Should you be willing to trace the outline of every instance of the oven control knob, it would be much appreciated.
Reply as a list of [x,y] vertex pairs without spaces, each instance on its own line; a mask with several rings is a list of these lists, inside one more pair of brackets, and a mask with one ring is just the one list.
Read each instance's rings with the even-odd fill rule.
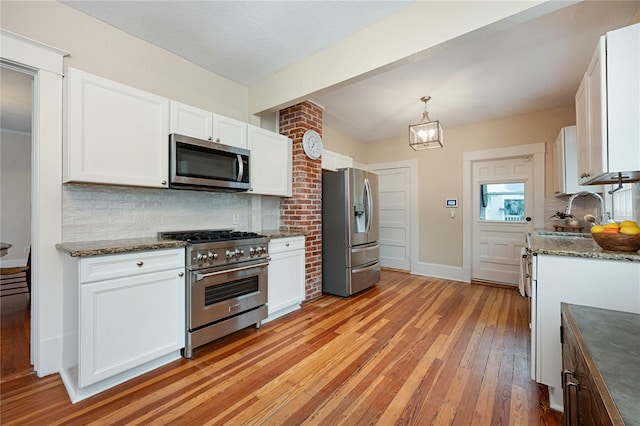
[[266,254],[267,252],[267,247],[261,247],[261,253]]
[[213,261],[213,260],[217,259],[218,256],[217,253],[213,252],[209,252],[207,256],[209,260],[209,261]]
[[256,254],[257,250],[256,248],[252,247],[249,249],[249,253],[252,258],[255,254]]
[[235,251],[231,251],[227,250],[226,253],[226,259],[229,260],[230,260],[230,259],[235,257]]
[[196,258],[198,262],[203,262],[207,258],[206,254],[202,253],[199,253]]
[[235,252],[235,258],[237,259],[244,255],[244,250],[242,249],[236,249]]

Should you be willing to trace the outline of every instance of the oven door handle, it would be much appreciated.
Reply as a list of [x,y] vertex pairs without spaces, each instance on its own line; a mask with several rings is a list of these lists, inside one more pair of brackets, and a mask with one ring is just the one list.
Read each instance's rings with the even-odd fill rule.
[[[223,274],[240,271],[260,267],[267,266],[269,265],[268,261],[263,263],[255,264],[247,266],[237,268],[218,271],[210,273],[202,274],[198,272],[195,273],[196,279],[194,280],[199,281],[205,278],[218,275]],[[267,260],[271,260],[268,257]]]

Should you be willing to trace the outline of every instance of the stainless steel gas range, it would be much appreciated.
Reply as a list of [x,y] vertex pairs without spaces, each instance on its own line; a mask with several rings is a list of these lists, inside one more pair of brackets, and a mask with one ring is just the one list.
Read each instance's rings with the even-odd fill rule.
[[192,358],[193,349],[253,324],[258,329],[267,315],[267,283],[269,258],[268,251],[269,238],[252,232],[239,232],[226,229],[167,232],[159,233],[160,238],[186,241],[186,267],[187,271],[186,294],[186,344],[183,357]]

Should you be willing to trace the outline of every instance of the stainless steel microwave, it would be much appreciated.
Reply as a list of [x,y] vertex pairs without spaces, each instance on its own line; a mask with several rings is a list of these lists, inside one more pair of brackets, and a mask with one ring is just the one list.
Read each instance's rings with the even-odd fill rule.
[[171,134],[169,140],[170,145],[169,172],[169,187],[176,189],[206,190],[213,191],[236,192],[246,191],[250,189],[249,159],[250,150],[230,146],[210,141],[198,139],[178,134]]

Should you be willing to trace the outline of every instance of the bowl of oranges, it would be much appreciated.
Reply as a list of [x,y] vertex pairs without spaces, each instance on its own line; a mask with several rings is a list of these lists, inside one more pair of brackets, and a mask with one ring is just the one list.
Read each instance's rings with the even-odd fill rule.
[[591,233],[594,240],[599,246],[606,250],[625,252],[635,252],[640,250],[640,228],[635,221],[626,220],[619,223],[613,222],[600,225],[594,225],[591,229]]

